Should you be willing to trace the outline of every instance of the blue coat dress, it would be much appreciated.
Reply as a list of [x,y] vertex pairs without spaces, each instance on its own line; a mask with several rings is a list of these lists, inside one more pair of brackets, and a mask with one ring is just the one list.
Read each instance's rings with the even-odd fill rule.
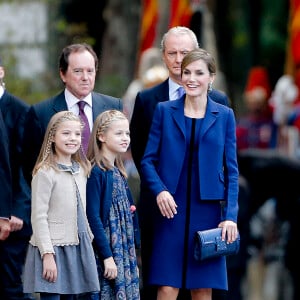
[[236,152],[235,121],[232,109],[216,103],[208,97],[207,109],[204,119],[192,119],[184,116],[184,97],[178,100],[161,103],[157,105],[154,115],[145,154],[141,163],[142,183],[147,185],[153,195],[152,204],[157,207],[156,197],[161,191],[168,190],[173,196],[177,204],[177,215],[172,219],[163,218],[158,209],[154,210],[153,222],[154,226],[154,233],[148,278],[148,284],[161,285],[168,285],[180,288],[208,288],[227,289],[226,258],[219,258],[200,263],[195,261],[193,257],[194,236],[197,230],[216,227],[223,220],[231,220],[237,223],[238,205],[238,170]]

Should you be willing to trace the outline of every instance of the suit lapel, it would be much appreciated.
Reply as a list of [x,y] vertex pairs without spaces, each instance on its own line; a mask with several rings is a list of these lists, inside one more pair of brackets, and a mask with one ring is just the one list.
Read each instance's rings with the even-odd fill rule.
[[64,91],[62,92],[54,99],[53,106],[53,110],[56,112],[65,111],[63,110],[68,110],[68,109],[64,93]]
[[103,107],[103,101],[101,101],[99,96],[96,93],[92,92],[92,102],[93,110],[92,108],[93,114],[93,122],[94,122],[98,115],[104,110]]
[[0,107],[2,112],[3,118],[4,119],[5,119],[6,113],[8,110],[8,109],[12,102],[10,100],[10,95],[5,91],[7,90],[4,90],[4,94],[2,96],[0,103]]
[[[98,115],[104,111],[112,109],[111,103],[110,101],[106,101],[108,96],[101,94],[93,92],[92,91],[92,96],[93,114],[93,120],[94,122]],[[113,109],[117,109],[119,108],[115,108]]]
[[[164,102],[169,100],[169,95],[168,88],[169,90],[168,80],[165,80],[165,81],[161,83],[156,87],[155,88],[155,92],[153,92],[151,99],[151,101],[149,98],[148,106],[149,104],[148,108],[150,111],[148,112],[150,116],[153,116],[156,106],[159,102]],[[150,123],[151,125],[151,120]]]
[[159,90],[158,88],[155,95],[156,102],[155,105],[159,102],[169,101],[169,86],[168,79],[161,83]]

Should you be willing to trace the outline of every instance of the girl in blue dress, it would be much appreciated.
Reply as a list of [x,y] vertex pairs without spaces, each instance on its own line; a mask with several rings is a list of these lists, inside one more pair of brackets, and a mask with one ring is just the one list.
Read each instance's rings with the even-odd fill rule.
[[81,147],[81,140],[82,124],[79,118],[69,111],[63,111],[54,115],[49,122],[40,153],[33,171],[32,188],[32,204],[31,217],[33,233],[31,237],[24,269],[24,293],[40,293],[40,300],[76,299],[76,295],[86,293],[99,291],[99,286],[96,261],[94,255],[92,245],[92,235],[85,212],[86,202],[86,184],[87,176],[90,171],[90,164],[85,156]]
[[138,241],[138,229],[135,210],[127,182],[125,169],[120,154],[125,153],[130,143],[129,126],[129,122],[125,115],[121,112],[116,110],[109,110],[99,115],[95,121],[90,139],[88,151],[87,155],[92,164],[92,171],[87,183],[87,215],[94,237],[94,248],[97,259],[100,285],[100,300],[119,300],[123,299],[130,300],[136,300],[140,299],[139,288],[139,275],[135,248]]

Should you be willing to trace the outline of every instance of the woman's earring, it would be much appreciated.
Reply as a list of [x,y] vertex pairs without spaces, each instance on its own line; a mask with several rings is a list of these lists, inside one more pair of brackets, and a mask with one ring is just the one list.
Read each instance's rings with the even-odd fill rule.
[[209,82],[208,87],[208,92],[211,92],[213,88],[212,87],[212,82]]

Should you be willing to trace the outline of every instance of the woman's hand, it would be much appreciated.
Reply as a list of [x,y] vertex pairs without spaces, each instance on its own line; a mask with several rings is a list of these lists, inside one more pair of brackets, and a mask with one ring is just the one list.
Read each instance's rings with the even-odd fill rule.
[[42,275],[44,279],[50,282],[55,282],[57,278],[57,268],[53,253],[47,253],[43,255],[43,273]]
[[103,276],[109,280],[114,279],[117,277],[117,267],[114,261],[113,257],[108,257],[110,258],[104,259],[104,272]]
[[226,220],[222,222],[217,226],[222,228],[222,240],[225,241],[225,240],[229,243],[230,243],[234,242],[237,238],[238,236],[238,232],[237,225],[235,222],[228,220]]
[[169,218],[173,218],[176,213],[177,215],[177,209],[176,211],[177,206],[171,194],[167,191],[161,191],[157,196],[157,204],[160,210],[161,214],[165,217]]

